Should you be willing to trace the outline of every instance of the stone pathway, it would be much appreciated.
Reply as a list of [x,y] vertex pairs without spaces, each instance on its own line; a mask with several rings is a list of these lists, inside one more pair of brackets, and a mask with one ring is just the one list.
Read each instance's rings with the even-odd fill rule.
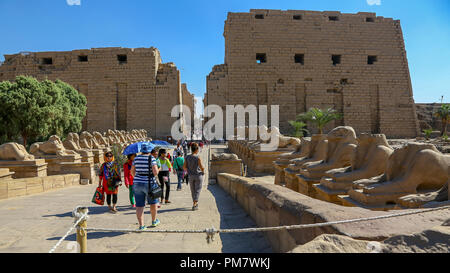
[[[129,205],[128,190],[125,186],[120,187],[118,202],[118,213],[114,215],[108,212],[107,206],[100,207],[90,202],[97,185],[88,186],[76,186],[55,191],[35,195],[0,201],[0,252],[48,252],[67,231],[74,221],[71,215],[72,210],[79,205],[89,207],[90,215],[88,222],[89,227],[137,229],[138,225],[134,209]],[[127,234],[116,232],[89,232],[88,237],[88,252],[93,253],[97,252],[118,253],[131,252],[182,253],[186,252],[223,253],[237,252],[242,253],[265,253],[273,251],[262,233],[241,233],[216,235],[214,243],[206,244],[206,234],[133,234]],[[205,179],[199,203],[199,211],[191,211],[192,202],[189,188],[184,184],[183,191],[176,191],[176,177],[171,173],[171,198],[172,204],[162,206],[158,214],[161,224],[157,229],[203,229],[211,227],[220,228],[233,228],[256,227],[254,222],[233,199],[217,185],[209,185]],[[76,240],[75,234],[71,234],[55,252],[60,253],[66,253],[73,252]],[[151,220],[148,205],[145,212],[145,223],[150,224]],[[206,163],[207,149],[200,154]]]

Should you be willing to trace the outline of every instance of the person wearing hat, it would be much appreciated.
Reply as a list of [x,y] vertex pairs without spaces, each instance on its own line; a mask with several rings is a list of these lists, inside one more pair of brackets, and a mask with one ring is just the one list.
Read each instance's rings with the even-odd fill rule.
[[[99,187],[103,187],[103,191],[107,196],[107,202],[109,209],[112,213],[117,213],[116,205],[118,199],[117,195],[118,193],[118,189],[121,184],[121,176],[119,166],[114,160],[114,156],[112,152],[107,152],[104,156],[105,162],[101,165],[100,169],[99,178]],[[112,200],[112,206],[110,205]]]
[[[133,182],[133,187],[136,205],[136,214],[139,224],[139,230],[144,230],[147,228],[144,224],[144,213],[145,205],[146,200],[150,206],[150,210],[152,218],[152,223],[151,227],[155,227],[159,225],[160,221],[157,217],[157,206],[159,202],[159,199],[150,199],[149,194],[149,186],[152,190],[158,186],[156,179],[159,172],[159,168],[157,165],[156,158],[151,154],[155,154],[155,150],[150,150],[150,147],[146,144],[141,145],[141,155],[136,156],[132,165],[131,172],[134,177]],[[149,159],[150,163],[151,169],[149,169]]]

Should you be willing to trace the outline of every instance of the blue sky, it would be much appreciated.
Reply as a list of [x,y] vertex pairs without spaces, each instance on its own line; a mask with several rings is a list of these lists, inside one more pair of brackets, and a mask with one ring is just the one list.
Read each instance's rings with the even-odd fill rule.
[[228,12],[247,12],[252,8],[315,10],[335,10],[347,13],[355,13],[360,11],[375,12],[380,16],[400,19],[404,34],[415,99],[416,102],[438,102],[443,94],[445,102],[450,102],[450,0],[285,0],[271,1],[267,0],[183,1],[122,0],[0,0],[0,60],[3,60],[3,54],[17,53],[21,51],[61,51],[99,47],[157,47],[161,52],[164,62],[174,62],[181,71],[182,82],[186,82],[190,91],[201,98],[206,90],[206,77],[214,65],[224,63],[224,48],[223,27]]

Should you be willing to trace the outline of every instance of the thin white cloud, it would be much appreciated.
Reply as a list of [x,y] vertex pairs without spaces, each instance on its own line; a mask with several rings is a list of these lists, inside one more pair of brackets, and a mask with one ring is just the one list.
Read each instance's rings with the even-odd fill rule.
[[67,4],[71,6],[77,5],[78,6],[82,5],[81,4],[81,0],[66,0]]
[[372,6],[375,5],[379,5],[377,6],[381,5],[381,0],[366,0],[368,5]]

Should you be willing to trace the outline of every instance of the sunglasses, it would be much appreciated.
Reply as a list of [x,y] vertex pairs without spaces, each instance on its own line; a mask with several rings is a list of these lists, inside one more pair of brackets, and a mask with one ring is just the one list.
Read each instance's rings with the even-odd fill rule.
[[106,155],[107,158],[112,158],[114,156],[112,155]]

